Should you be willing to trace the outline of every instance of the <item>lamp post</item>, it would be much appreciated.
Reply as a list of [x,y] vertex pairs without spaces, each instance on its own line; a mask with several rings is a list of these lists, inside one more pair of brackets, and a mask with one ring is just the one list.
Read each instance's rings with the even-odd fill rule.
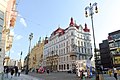
[[[97,60],[97,56],[96,49],[95,36],[94,30],[93,19],[93,14],[96,13],[98,13],[97,3],[96,2],[92,4],[90,2],[90,6],[87,6],[85,9],[85,16],[88,17],[88,13],[87,10],[89,10],[89,16],[91,17],[92,27],[93,35],[94,45],[94,49],[95,61],[95,67],[98,74],[99,72],[98,73]],[[94,6],[95,8],[95,12],[93,10]]]
[[29,45],[29,49],[28,53],[27,58],[26,70],[25,74],[28,74],[29,62],[30,51],[31,45],[31,41],[33,37],[33,33],[32,32],[29,36],[29,41],[30,41]]

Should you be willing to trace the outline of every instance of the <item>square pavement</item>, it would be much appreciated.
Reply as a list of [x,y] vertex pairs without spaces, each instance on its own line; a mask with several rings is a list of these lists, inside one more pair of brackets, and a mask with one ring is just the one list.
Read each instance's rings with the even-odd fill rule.
[[4,74],[4,76],[3,80],[40,80],[42,79],[38,79],[34,77],[28,75],[22,74],[19,76],[15,76],[13,75],[12,79],[10,74],[8,74],[8,79],[6,74]]

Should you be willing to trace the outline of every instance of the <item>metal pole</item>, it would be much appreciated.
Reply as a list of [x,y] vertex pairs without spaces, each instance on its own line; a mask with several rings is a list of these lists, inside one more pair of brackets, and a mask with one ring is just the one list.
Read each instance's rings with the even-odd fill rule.
[[[93,34],[94,46],[95,58],[97,59],[96,47],[95,36],[94,30],[93,19],[93,15],[91,15],[91,19],[92,25]],[[95,63],[96,63],[96,62],[95,61]],[[96,65],[95,64],[95,66],[96,66]]]
[[97,56],[96,49],[95,36],[94,30],[93,19],[93,14],[94,14],[93,10],[93,6],[95,6],[96,13],[98,13],[97,8],[97,3],[94,3],[91,7],[91,2],[89,7],[88,5],[85,9],[86,11],[85,13],[87,18],[88,16],[87,15],[87,9],[89,9],[89,16],[91,16],[92,29],[93,33],[94,46],[94,53],[95,57],[94,55],[95,59],[95,66],[97,74],[96,76],[96,80],[99,80],[99,73],[97,65],[97,59],[98,61]]
[[28,73],[29,69],[28,71],[29,67],[29,60],[30,52],[31,48],[30,50],[31,46],[31,41],[33,37],[33,33],[32,32],[29,36],[29,41],[30,41],[29,45],[29,49],[27,57],[27,62],[26,69],[26,73],[24,74],[28,74]]
[[30,41],[29,48],[29,52],[27,56],[27,61],[26,70],[26,74],[28,74],[29,64],[29,58],[30,52],[31,40]]

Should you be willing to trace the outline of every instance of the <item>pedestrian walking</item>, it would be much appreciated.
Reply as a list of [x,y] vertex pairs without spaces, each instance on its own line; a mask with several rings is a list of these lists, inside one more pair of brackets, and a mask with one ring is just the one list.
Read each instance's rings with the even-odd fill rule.
[[49,74],[49,69],[47,69],[47,73]]
[[12,78],[14,73],[14,69],[12,67],[11,69],[11,78]]
[[9,68],[8,66],[5,71],[6,75],[7,79],[8,78]]
[[117,75],[117,71],[115,67],[114,70],[114,76],[116,80],[118,80]]
[[83,71],[84,70],[80,71],[80,80],[83,80],[83,75],[84,77]]
[[18,76],[20,76],[21,70],[20,68],[18,71]]
[[19,67],[15,66],[15,76],[17,76],[18,72],[18,68]]

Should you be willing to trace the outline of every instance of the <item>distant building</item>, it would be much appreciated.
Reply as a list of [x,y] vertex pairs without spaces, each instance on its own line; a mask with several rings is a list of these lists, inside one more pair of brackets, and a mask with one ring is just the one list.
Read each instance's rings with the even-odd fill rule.
[[44,59],[43,64],[43,66],[53,71],[67,71],[75,68],[76,67],[75,65],[75,61],[78,60],[85,60],[91,57],[92,56],[92,52],[91,39],[90,31],[85,23],[85,28],[84,28],[80,25],[78,26],[73,20],[73,18],[71,18],[70,22],[69,27],[68,27],[65,29],[60,28],[60,27],[51,33],[50,37],[46,37],[45,41],[44,50],[43,61]]
[[18,66],[18,60],[10,59],[9,57],[5,57],[4,60],[4,66]]
[[[39,66],[42,66],[43,60],[43,54],[44,44],[44,40],[41,41],[41,39],[39,39],[38,43],[31,49],[29,57],[29,62],[28,63],[29,69],[30,71],[35,70],[41,67]],[[27,63],[27,57],[25,57],[24,62],[24,69],[26,67]]]
[[103,42],[99,44],[100,52],[101,61],[101,65],[103,65],[103,68],[112,68],[112,64],[113,66],[112,61],[112,57],[110,51],[109,44],[108,40],[103,40]]
[[120,67],[120,30],[119,30],[112,32],[108,34],[108,38],[110,51],[111,55],[113,59],[113,67]]
[[110,33],[108,33],[108,39],[107,40],[103,40],[103,42],[99,44],[100,49],[101,63],[103,66],[103,68],[107,68],[120,67],[120,30],[115,31]]

